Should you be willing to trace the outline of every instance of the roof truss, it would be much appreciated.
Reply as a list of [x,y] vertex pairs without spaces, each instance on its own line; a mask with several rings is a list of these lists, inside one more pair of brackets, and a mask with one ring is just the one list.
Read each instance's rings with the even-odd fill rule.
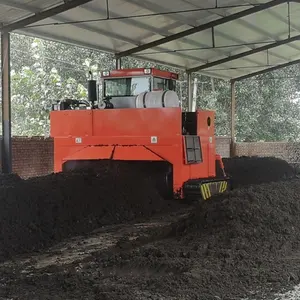
[[260,75],[277,70],[294,65],[299,64],[300,64],[300,59],[296,59],[298,60],[291,61],[287,63],[282,64],[275,66],[270,67],[260,71],[255,72],[242,76],[232,79],[232,81],[240,81],[253,77]]
[[296,36],[272,43],[243,52],[235,55],[211,62],[208,63],[194,68],[188,69],[187,72],[195,72],[206,69],[225,63],[241,58],[261,52],[270,49],[300,40],[300,35],[296,35]]
[[[162,38],[146,44],[142,45],[136,47],[116,54],[116,57],[128,56],[160,45],[176,40],[180,39],[193,34],[209,29],[213,28],[216,26],[224,24],[244,17],[255,13],[263,11],[268,9],[288,2],[287,0],[273,0],[266,3],[258,5],[253,7],[225,17],[206,23],[178,33]],[[292,0],[292,2],[299,2],[299,0]]]
[[[167,11],[163,4],[159,4],[152,0],[111,0],[111,5],[105,5],[106,0],[61,0],[63,3],[54,7],[49,3],[48,9],[40,9],[31,2],[25,3],[18,0],[0,0],[0,4],[24,11],[19,20],[6,22],[0,29],[3,32],[15,31],[63,42],[79,45],[90,46],[94,49],[115,53],[116,58],[130,55],[139,58],[184,69],[188,72],[198,72],[215,77],[238,80],[267,70],[272,70],[273,66],[284,65],[300,58],[296,52],[300,50],[300,45],[296,43],[300,38],[300,25],[296,18],[292,21],[289,15],[285,17],[283,13],[285,8],[290,9],[290,2],[300,3],[300,0],[252,0],[230,0],[222,6],[214,8],[210,5],[200,4],[190,0],[176,0],[178,7],[178,12]],[[250,21],[246,17],[266,10],[266,14],[281,23],[281,27],[274,31],[270,28],[253,24],[256,17],[251,17]],[[119,22],[123,27],[139,28],[139,39],[132,32],[132,35],[110,28],[110,22]],[[73,36],[71,30],[78,31],[82,36],[89,32],[93,36],[92,40],[97,41],[97,35],[101,39],[111,40],[112,46],[108,43],[95,43],[95,47],[88,39],[82,39],[78,36]],[[193,13],[191,18],[187,18],[181,10],[182,3],[190,5],[188,11],[199,11],[200,15],[204,17],[206,23],[198,25],[197,14]],[[153,11],[154,16],[161,16],[167,25],[156,26],[144,19],[151,15]],[[234,31],[235,24],[247,31],[251,30],[252,37],[245,39]],[[113,1],[132,7],[131,13],[124,12],[113,5]],[[88,20],[89,16],[98,13],[102,18],[103,24]],[[66,11],[89,2],[91,3],[71,13]],[[267,50],[267,63],[263,56],[253,55]],[[146,17],[135,17],[132,13],[141,10],[141,16],[145,13]],[[237,12],[231,9],[231,5],[239,10],[242,6],[251,7]],[[62,25],[68,34],[63,33],[56,25]],[[269,50],[286,44],[285,50],[278,49]],[[195,36],[189,36],[207,30],[201,34],[199,39]],[[282,4],[288,4],[277,9],[270,9]],[[234,21],[233,25],[219,26]],[[181,26],[188,29],[178,31]],[[251,69],[258,71],[248,74]],[[217,69],[212,67],[223,64]],[[47,22],[39,22],[47,18]],[[234,29],[228,31],[228,26]],[[53,19],[56,23],[50,23]],[[154,50],[144,51],[150,48]],[[27,17],[23,16],[27,12]]]
[[[0,31],[3,32],[10,32],[18,29],[23,28],[29,25],[56,15],[64,12],[84,4],[89,2],[93,0],[64,0],[64,3],[55,7],[41,11],[36,11],[33,15],[28,17],[4,26],[0,27]],[[12,4],[10,4],[11,1],[1,1],[0,3],[10,6],[11,5],[17,5],[20,9],[27,10],[26,8],[26,4],[18,3],[13,1],[12,0]]]

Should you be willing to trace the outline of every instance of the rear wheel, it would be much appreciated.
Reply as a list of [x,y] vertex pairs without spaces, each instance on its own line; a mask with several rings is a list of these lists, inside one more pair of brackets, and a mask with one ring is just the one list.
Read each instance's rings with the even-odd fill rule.
[[165,166],[161,168],[161,173],[156,175],[156,186],[160,195],[164,198],[169,200],[173,198],[173,174],[171,166]]

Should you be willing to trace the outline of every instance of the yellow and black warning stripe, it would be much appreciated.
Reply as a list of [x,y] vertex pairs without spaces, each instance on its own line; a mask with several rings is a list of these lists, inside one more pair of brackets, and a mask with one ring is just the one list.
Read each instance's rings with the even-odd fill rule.
[[228,185],[227,181],[218,181],[214,182],[202,183],[200,187],[201,191],[202,198],[205,200],[209,199],[211,196],[217,194],[222,193],[226,191],[228,187]]
[[211,194],[209,184],[205,183],[207,184],[201,184],[201,193],[204,200],[205,200],[211,197]]
[[219,186],[219,192],[222,193],[226,191],[227,189],[227,181],[222,181]]

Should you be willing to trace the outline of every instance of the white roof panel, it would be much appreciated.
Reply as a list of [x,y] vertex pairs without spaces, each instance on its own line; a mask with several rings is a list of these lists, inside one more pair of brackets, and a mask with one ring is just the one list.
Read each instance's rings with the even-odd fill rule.
[[[280,0],[208,0],[204,1],[194,0],[93,0],[87,3],[17,30],[17,32],[28,34],[110,52],[117,53],[137,47],[192,28],[199,25],[214,21],[262,4]],[[298,16],[300,9],[300,2],[282,1],[283,3],[259,12],[211,28],[132,54],[136,57],[184,69],[189,69],[202,66],[201,73],[217,77],[230,79],[242,76],[277,65],[287,63],[299,58],[300,42],[297,41],[223,63],[207,68],[206,64],[276,42],[291,37],[300,35],[300,20]],[[64,0],[3,0],[0,6],[0,22],[7,25],[31,16],[38,12],[63,4]]]

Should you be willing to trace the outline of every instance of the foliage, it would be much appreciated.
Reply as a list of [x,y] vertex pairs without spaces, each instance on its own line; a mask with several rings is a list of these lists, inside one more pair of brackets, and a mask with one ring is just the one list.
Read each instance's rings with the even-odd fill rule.
[[[236,83],[236,137],[237,141],[293,141],[300,140],[300,124],[299,120],[300,112],[300,104],[298,99],[299,87],[299,79],[296,75],[300,72],[296,67],[290,67]],[[215,79],[207,80],[201,93],[197,98],[198,107],[216,110],[216,129],[217,135],[229,135],[231,97],[230,88],[230,84],[224,81]]]
[[287,73],[291,70],[287,69],[267,74],[238,84],[237,89],[237,136],[238,140],[256,141],[280,141],[284,140],[291,141],[299,140],[300,136],[300,125],[299,121],[300,107],[298,100],[296,99],[299,85],[297,78],[287,78]]
[[[30,45],[27,44],[27,51],[22,52],[24,56],[24,60],[28,65],[21,64],[23,57],[18,56],[18,59],[13,59],[11,75],[12,97],[12,129],[14,135],[47,135],[49,132],[49,113],[53,101],[67,97],[74,97],[79,99],[83,99],[87,97],[86,88],[78,81],[75,70],[67,76],[63,73],[59,72],[61,67],[59,64],[48,64],[42,55],[45,49],[43,40],[33,39]],[[20,53],[20,47],[16,53]]]
[[[115,67],[115,61],[113,55],[96,51],[19,35],[13,33],[11,46],[12,62],[12,127],[14,135],[49,135],[49,112],[53,101],[68,97],[82,99],[87,97],[86,83],[88,71],[92,70],[94,78],[98,78],[98,73],[102,70],[107,70]],[[298,100],[299,90],[299,66],[294,66],[237,83],[237,102],[236,125],[237,141],[243,141],[300,140],[300,105]],[[228,135],[230,123],[230,86],[229,82],[200,75],[195,75],[197,82],[196,100],[198,108],[216,110],[216,129],[217,135]],[[182,103],[183,109],[187,109],[186,75],[183,71],[168,68],[169,70],[180,73],[181,83],[176,87]],[[154,66],[153,63],[146,62],[127,57],[122,60],[122,66],[125,68]],[[167,69],[165,66],[155,65],[162,69]]]

